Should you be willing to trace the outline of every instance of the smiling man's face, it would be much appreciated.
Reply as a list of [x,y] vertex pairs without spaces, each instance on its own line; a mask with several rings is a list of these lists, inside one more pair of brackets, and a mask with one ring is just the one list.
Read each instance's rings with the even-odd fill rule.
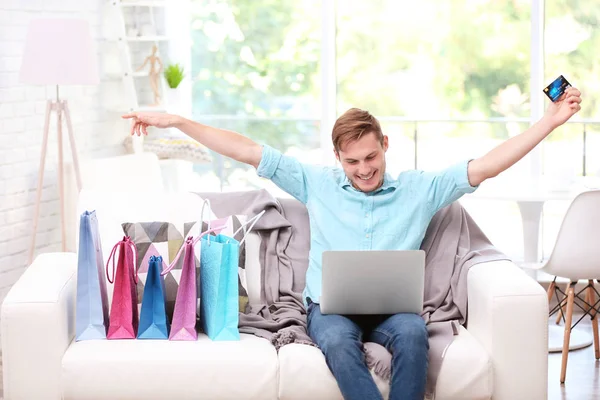
[[386,167],[385,154],[388,148],[388,137],[383,135],[383,143],[379,140],[374,133],[366,133],[356,140],[349,141],[343,145],[341,149],[335,153],[338,160],[341,164],[344,171],[354,188],[363,192],[371,192],[377,189],[382,185]]

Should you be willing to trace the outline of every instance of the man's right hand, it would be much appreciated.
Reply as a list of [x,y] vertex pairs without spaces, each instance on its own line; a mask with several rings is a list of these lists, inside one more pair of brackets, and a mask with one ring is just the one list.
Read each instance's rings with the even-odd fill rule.
[[253,166],[257,169],[262,157],[262,146],[244,136],[232,131],[211,127],[177,115],[154,112],[133,112],[122,116],[125,119],[133,119],[133,124],[131,130],[132,135],[137,134],[139,137],[142,133],[147,135],[146,127],[151,126],[159,128],[176,128],[211,150],[224,156]]
[[146,135],[148,134],[146,128],[149,126],[160,128],[167,128],[174,127],[182,118],[177,115],[155,112],[134,112],[121,116],[125,119],[133,119],[133,122],[131,130],[131,135],[137,134],[139,137],[142,133]]

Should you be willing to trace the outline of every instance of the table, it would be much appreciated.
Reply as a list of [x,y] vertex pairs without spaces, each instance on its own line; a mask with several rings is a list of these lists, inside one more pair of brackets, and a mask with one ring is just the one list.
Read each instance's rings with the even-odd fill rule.
[[503,200],[516,202],[519,208],[522,221],[523,239],[523,247],[524,251],[523,258],[524,263],[539,263],[539,242],[541,217],[545,201],[557,200],[572,201],[578,194],[587,189],[581,186],[573,186],[568,190],[562,191],[547,189],[542,185],[526,187],[522,186],[516,186],[510,187],[504,184],[489,184],[485,187],[482,187],[472,194],[471,198],[486,200]]

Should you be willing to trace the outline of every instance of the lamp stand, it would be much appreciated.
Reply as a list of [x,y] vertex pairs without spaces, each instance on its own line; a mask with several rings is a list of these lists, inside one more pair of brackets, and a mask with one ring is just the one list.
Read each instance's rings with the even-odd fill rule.
[[43,139],[42,146],[34,211],[33,230],[31,237],[31,244],[28,265],[32,263],[35,250],[36,237],[38,225],[43,182],[44,178],[45,162],[48,142],[49,130],[50,116],[54,111],[57,116],[58,158],[58,176],[61,228],[62,252],[66,251],[65,201],[64,182],[63,147],[62,124],[62,116],[64,115],[66,122],[69,138],[78,191],[78,193],[81,189],[81,179],[78,159],[72,127],[69,109],[67,101],[59,99],[59,89],[57,84],[56,89],[56,101],[48,100],[46,108]]

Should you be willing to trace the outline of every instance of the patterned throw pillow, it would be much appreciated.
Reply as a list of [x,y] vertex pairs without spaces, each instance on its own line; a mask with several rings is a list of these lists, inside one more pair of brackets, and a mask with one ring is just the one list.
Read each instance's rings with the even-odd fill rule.
[[[149,222],[123,223],[122,227],[125,235],[130,236],[137,248],[137,261],[136,266],[139,278],[137,288],[137,297],[138,307],[141,307],[143,293],[148,271],[148,263],[151,256],[162,256],[163,262],[163,270],[173,261],[188,235],[197,236],[199,224],[195,222],[185,223],[179,226],[169,222],[156,221],[158,222]],[[164,276],[166,308],[168,319],[172,318],[176,296],[180,280],[184,256],[182,255],[176,265],[168,274]],[[199,246],[196,246],[195,259],[197,276],[199,276]]]
[[[187,222],[178,227],[171,222],[150,222],[123,223],[122,227],[125,235],[130,236],[137,248],[137,269],[139,277],[137,288],[137,295],[138,307],[141,307],[143,292],[148,270],[148,261],[152,255],[163,257],[163,270],[170,264],[183,244],[187,235],[197,237],[200,232],[198,222]],[[165,277],[165,290],[166,310],[168,318],[172,318],[176,296],[179,285],[184,256],[182,255],[175,266]],[[247,217],[242,215],[234,215],[227,217],[210,221],[211,228],[225,226],[219,233],[232,237],[239,241],[245,236],[246,228],[240,230],[241,226],[247,221]],[[241,243],[238,267],[239,312],[245,312],[249,301],[248,297],[245,264],[245,243]],[[200,278],[200,242],[195,247],[196,277]],[[197,309],[198,317],[200,312],[200,285],[197,281],[198,300]],[[201,232],[206,231],[209,226],[207,222],[203,222]],[[238,234],[232,235],[239,230]]]

